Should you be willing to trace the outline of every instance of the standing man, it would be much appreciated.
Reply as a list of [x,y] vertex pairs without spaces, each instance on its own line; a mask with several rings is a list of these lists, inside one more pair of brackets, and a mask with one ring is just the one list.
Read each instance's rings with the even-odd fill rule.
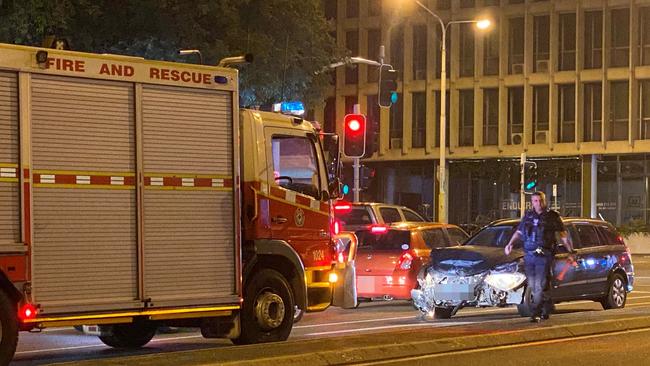
[[547,288],[551,265],[554,256],[556,241],[555,233],[559,231],[561,240],[568,251],[572,253],[575,251],[558,212],[548,209],[545,193],[538,191],[531,195],[532,210],[527,210],[511,239],[504,249],[507,256],[511,253],[514,241],[523,240],[525,254],[524,259],[525,271],[528,285],[531,289],[532,299],[530,307],[531,317],[531,322],[538,322],[542,319],[548,319],[551,311],[551,300]]

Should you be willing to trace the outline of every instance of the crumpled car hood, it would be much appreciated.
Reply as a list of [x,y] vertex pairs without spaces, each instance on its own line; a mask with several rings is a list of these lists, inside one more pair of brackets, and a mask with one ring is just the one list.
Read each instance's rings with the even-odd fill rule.
[[436,271],[446,273],[452,273],[465,276],[474,275],[487,271],[499,265],[513,262],[523,257],[523,250],[514,249],[507,257],[503,248],[465,245],[461,246],[433,249],[431,252],[429,266]]

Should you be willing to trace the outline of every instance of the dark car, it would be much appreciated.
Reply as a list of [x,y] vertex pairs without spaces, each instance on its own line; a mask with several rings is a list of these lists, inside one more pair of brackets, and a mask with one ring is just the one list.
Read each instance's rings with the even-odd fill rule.
[[386,299],[410,299],[412,289],[418,286],[417,277],[423,265],[427,264],[431,249],[458,245],[468,239],[468,235],[456,225],[433,223],[414,223],[410,222],[394,224],[390,226],[373,226],[368,229],[357,231],[358,245],[356,256],[356,268],[357,296],[361,299],[381,298]]
[[[530,293],[527,288],[523,265],[523,251],[519,246],[506,257],[504,249],[516,229],[519,220],[509,219],[494,222],[485,227],[467,241],[463,246],[433,250],[429,264],[417,276],[421,288],[411,291],[416,308],[437,318],[450,318],[462,307],[471,306],[478,307],[516,305],[521,316],[529,316]],[[578,300],[591,300],[600,302],[604,309],[621,308],[625,306],[627,295],[633,288],[634,271],[629,250],[612,225],[604,221],[578,218],[568,218],[563,221],[572,239],[576,252],[572,257],[559,243],[551,269],[551,296],[554,302]]]

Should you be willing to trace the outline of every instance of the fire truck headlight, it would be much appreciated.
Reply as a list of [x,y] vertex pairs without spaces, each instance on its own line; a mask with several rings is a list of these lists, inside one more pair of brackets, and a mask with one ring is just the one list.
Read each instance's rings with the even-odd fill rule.
[[333,284],[337,282],[338,281],[338,277],[337,273],[333,272],[330,272],[329,275],[329,282]]

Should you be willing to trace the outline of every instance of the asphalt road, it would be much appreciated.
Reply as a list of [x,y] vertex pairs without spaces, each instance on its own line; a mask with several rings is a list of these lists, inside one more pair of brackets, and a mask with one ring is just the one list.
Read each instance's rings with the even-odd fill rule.
[[[385,332],[426,332],[431,337],[436,337],[508,330],[530,327],[528,323],[518,315],[515,308],[462,309],[453,319],[430,321],[422,320],[409,303],[402,301],[364,303],[357,309],[345,309],[331,308],[324,312],[306,315],[300,323],[295,324],[290,340],[315,340],[325,338],[339,338],[345,336],[354,336],[355,341],[359,342]],[[143,355],[179,351],[232,348],[232,344],[226,340],[210,340],[202,338],[198,332],[182,329],[175,333],[158,335],[144,349],[136,351],[118,351],[106,346],[93,336],[83,334],[71,328],[46,329],[39,334],[21,333],[18,350],[13,365],[38,365],[70,361],[93,360],[134,355]],[[435,364],[455,363],[461,357],[469,364],[476,364],[487,355],[498,354],[494,359],[504,361],[498,365],[514,364],[507,360],[522,360],[522,355],[540,349],[539,354],[548,356],[554,362],[546,364],[559,364],[578,355],[577,351],[585,352],[586,359],[619,349],[613,344],[607,346],[609,337],[578,339],[574,341],[515,347],[505,350],[497,349],[435,357]],[[650,256],[634,256],[636,276],[635,290],[629,295],[625,310],[603,311],[599,303],[585,301],[557,304],[557,312],[547,324],[565,324],[582,322],[587,318],[611,318],[634,314],[644,314],[650,312]],[[616,340],[621,339],[621,350],[633,347],[627,342],[636,342],[645,337],[641,344],[647,344],[650,339],[648,331],[617,335]],[[411,364],[431,364],[431,359],[403,360]],[[592,344],[603,344],[602,351],[581,345]],[[536,364],[545,364],[546,358],[539,356]],[[648,351],[639,346],[639,354],[646,355]],[[398,360],[393,360],[390,364],[403,364]],[[566,346],[566,352],[557,350]]]

